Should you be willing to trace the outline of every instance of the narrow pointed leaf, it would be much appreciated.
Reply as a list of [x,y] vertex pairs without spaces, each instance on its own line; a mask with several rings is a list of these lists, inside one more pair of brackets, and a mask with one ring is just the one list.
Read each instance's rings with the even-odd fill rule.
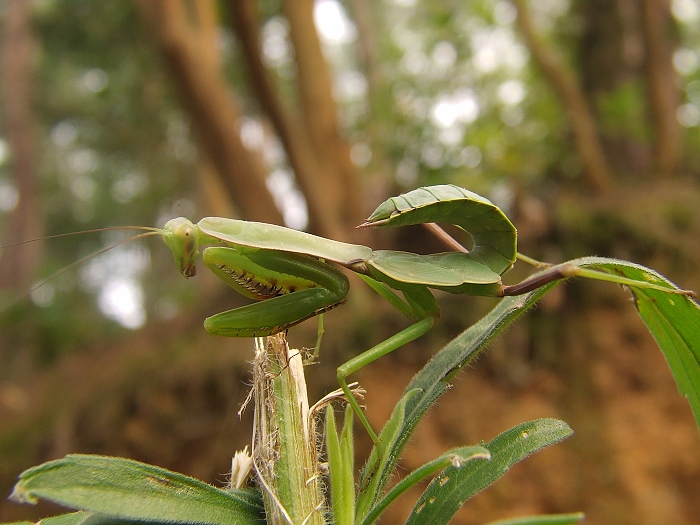
[[[700,305],[689,297],[677,294],[666,293],[660,290],[630,286],[638,313],[656,340],[667,361],[681,394],[688,399],[699,429],[700,427]],[[635,280],[678,289],[674,284],[656,272],[643,266],[621,260],[593,257],[576,260],[571,262],[581,267],[603,271]]]
[[33,503],[42,498],[75,509],[86,510],[122,519],[174,523],[195,523],[217,525],[259,523],[263,516],[262,504],[257,492],[241,490],[222,490],[190,477],[136,461],[120,458],[90,455],[69,455],[62,459],[51,461],[27,470],[21,474],[12,495],[16,501]]
[[44,518],[35,524],[34,522],[26,522],[4,523],[0,525],[148,525],[148,523],[159,523],[157,522],[151,522],[131,520],[125,520],[94,513],[82,511],[79,511],[70,513]]
[[544,447],[558,442],[571,435],[573,431],[565,422],[554,419],[540,419],[518,425],[502,433],[485,446],[491,453],[491,461],[470,462],[460,468],[450,466],[431,482],[419,499],[407,521],[407,525],[416,525],[421,524],[438,525],[447,524],[464,502],[478,492],[490,485],[508,471],[511,466]]
[[[354,479],[352,449],[348,450],[346,431],[348,427],[348,418],[347,413],[341,437],[339,437],[336,426],[334,413],[331,405],[327,408],[326,429],[326,444],[331,483],[331,501],[333,517],[333,522],[338,525],[352,525],[354,521]],[[354,415],[350,414],[350,422]]]
[[405,421],[405,407],[412,398],[420,393],[416,390],[410,390],[405,392],[397,404],[392,414],[379,435],[379,444],[374,446],[362,472],[358,489],[355,515],[357,520],[364,519],[372,506],[382,495],[393,469],[387,465],[396,465],[397,458],[390,455],[396,449],[396,443],[402,439],[401,433],[406,426]]
[[[547,292],[563,281],[547,284],[527,294],[503,298],[489,313],[442,348],[423,369],[415,375],[405,391],[420,390],[401,410],[405,412],[401,420],[405,426],[398,433],[398,439],[391,445],[393,449],[385,452],[388,457],[397,459],[416,426],[428,409],[448,389],[451,378],[484,351],[489,343],[512,323],[529,310]],[[700,423],[700,305],[684,295],[666,293],[661,290],[632,288],[639,314],[656,339],[667,360],[682,395],[687,396],[699,427]],[[676,286],[655,271],[633,263],[608,258],[590,257],[569,261],[571,265],[617,274],[631,279],[657,284],[678,290]],[[374,475],[383,478],[396,467],[396,463],[389,461],[383,465],[388,471]]]
[[348,404],[345,413],[343,426],[340,439],[340,449],[343,460],[343,468],[344,466],[343,478],[344,482],[343,489],[345,501],[344,503],[349,518],[347,523],[351,525],[355,523],[355,492],[354,449],[354,438],[353,431],[354,413]]
[[561,514],[549,515],[531,516],[499,520],[486,525],[572,525],[581,521],[585,517],[583,513],[572,513],[568,514]]
[[393,430],[394,440],[386,443],[380,440],[385,449],[383,453],[389,460],[372,469],[366,466],[361,479],[361,486],[366,483],[366,479],[370,474],[378,479],[387,480],[393,471],[401,451],[421,418],[437,399],[448,390],[451,378],[480,354],[494,338],[535,304],[540,297],[555,285],[552,283],[528,294],[515,297],[507,297],[499,301],[489,313],[446,345],[415,376],[404,392],[415,392],[404,405],[397,405],[395,412],[399,410],[402,412],[396,418],[393,413],[389,421],[402,426]]
[[484,446],[470,446],[451,450],[432,461],[423,465],[402,479],[379,501],[372,508],[362,523],[362,525],[370,525],[380,518],[382,512],[404,492],[425,479],[450,466],[456,466],[460,467],[464,465],[469,461],[477,459],[486,460],[490,459],[490,452]]

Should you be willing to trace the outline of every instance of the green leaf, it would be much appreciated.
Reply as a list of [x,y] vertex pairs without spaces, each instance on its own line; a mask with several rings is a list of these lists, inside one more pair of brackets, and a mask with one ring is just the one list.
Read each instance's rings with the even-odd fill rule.
[[262,505],[258,493],[244,490],[222,490],[190,477],[136,461],[120,458],[90,455],[69,455],[62,459],[51,461],[24,471],[14,489],[12,498],[21,502],[34,503],[41,498],[72,508],[90,511],[121,519],[173,523],[196,523],[216,525],[259,523],[263,516]]
[[333,517],[333,522],[337,525],[352,525],[354,521],[355,498],[354,487],[354,461],[352,431],[352,423],[354,415],[350,408],[346,411],[344,424],[341,437],[338,436],[332,404],[327,407],[326,432],[327,453],[331,482],[331,498]]
[[[125,520],[89,512],[80,511],[42,519],[40,522],[41,525],[130,525],[136,523],[134,520]],[[141,525],[147,522],[137,522]]]
[[355,478],[354,461],[354,445],[353,424],[355,416],[351,406],[347,405],[345,410],[344,421],[340,439],[340,446],[341,454],[344,460],[343,464],[345,469],[344,476],[345,483],[344,490],[347,500],[347,505],[352,511],[352,518],[349,523],[354,523],[355,493],[355,486],[354,482]]
[[380,518],[382,512],[394,501],[407,490],[413,486],[439,471],[451,466],[461,467],[469,461],[476,459],[488,460],[491,456],[489,450],[482,446],[470,446],[454,449],[442,455],[438,458],[421,466],[410,474],[402,479],[375,505],[372,508],[362,523],[362,525],[370,525]]
[[486,525],[572,525],[581,521],[585,517],[583,513],[571,513],[569,514],[560,514],[550,515],[530,516],[507,519],[491,522]]
[[[160,521],[146,521],[122,519],[84,511],[76,511],[78,512],[69,513],[51,517],[44,518],[37,524],[44,525],[144,525],[160,523]],[[38,525],[33,522],[28,522],[1,523],[0,525]]]
[[[428,409],[448,389],[450,379],[485,350],[488,344],[512,323],[529,310],[544,294],[564,280],[549,283],[527,294],[503,298],[489,313],[442,348],[433,358],[412,380],[406,388],[406,392],[418,389],[419,393],[415,395],[402,408],[402,416],[399,420],[402,427],[396,431],[397,439],[387,446],[392,448],[384,453],[393,460],[385,462],[382,466],[386,471],[372,473],[383,480],[395,468],[397,459],[416,426]],[[669,364],[681,393],[689,399],[696,420],[700,427],[700,308],[696,302],[683,295],[645,288],[634,287],[632,291],[641,317],[656,339]],[[655,271],[633,263],[612,259],[592,257],[578,259],[565,263],[581,268],[608,272],[613,275],[679,290],[676,286]]]
[[[38,523],[42,525],[133,525],[137,523],[140,525],[146,525],[148,522],[129,520],[124,520],[99,514],[95,514],[90,512],[79,511],[45,518]],[[33,522],[16,522],[14,523],[4,523],[0,525],[37,525]]]
[[382,495],[391,475],[393,468],[389,465],[395,465],[398,458],[391,455],[396,450],[396,442],[403,440],[402,433],[406,427],[405,418],[405,407],[412,398],[421,393],[417,390],[410,390],[405,392],[395,407],[390,418],[385,425],[379,435],[379,442],[373,448],[361,474],[358,490],[356,509],[356,520],[364,519],[371,508]]
[[544,447],[558,442],[571,435],[573,431],[565,422],[554,419],[540,419],[518,425],[504,432],[485,446],[491,453],[491,461],[470,462],[461,467],[449,467],[431,482],[419,499],[407,521],[407,525],[427,524],[432,525],[446,524],[466,500],[495,481],[508,471],[511,466]]
[[97,524],[106,525],[109,523],[129,523],[128,521],[112,518],[97,514],[90,513],[90,512],[79,511],[77,512],[69,513],[51,517],[45,518],[40,521],[41,525],[99,525]]
[[[638,313],[656,340],[668,363],[681,394],[688,399],[699,429],[700,427],[700,306],[689,297],[682,295],[632,285],[630,288]],[[630,262],[606,258],[590,257],[571,261],[577,266],[606,272],[615,276],[678,290],[674,284],[653,270]]]

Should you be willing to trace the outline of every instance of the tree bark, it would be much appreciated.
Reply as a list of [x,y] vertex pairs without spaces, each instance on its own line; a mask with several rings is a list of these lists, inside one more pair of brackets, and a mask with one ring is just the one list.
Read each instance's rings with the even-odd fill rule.
[[183,103],[202,146],[213,163],[233,201],[245,218],[257,221],[282,224],[282,217],[265,185],[266,173],[253,154],[245,148],[241,141],[237,126],[241,113],[219,70],[213,66],[211,59],[202,59],[199,55],[199,47],[194,37],[182,0],[138,0],[136,4],[161,50],[175,82],[181,94]]
[[383,13],[380,5],[362,0],[350,0],[349,4],[358,31],[357,46],[358,63],[367,80],[368,88],[367,98],[371,114],[366,126],[367,139],[371,147],[372,157],[365,174],[365,187],[370,188],[366,195],[392,195],[397,188],[396,181],[393,175],[394,168],[387,152],[387,139],[392,135],[387,126],[386,109],[393,106],[392,84],[385,76],[380,62],[379,51],[382,45],[381,40],[388,37],[378,28],[383,26]]
[[295,174],[296,179],[306,199],[309,217],[309,230],[322,236],[342,240],[348,235],[346,225],[339,223],[335,208],[342,205],[324,191],[324,173],[309,140],[308,134],[303,132],[304,122],[287,108],[280,98],[271,73],[264,64],[261,54],[260,19],[255,0],[235,0],[230,3],[233,25],[240,42],[253,90],[263,110],[272,123],[285,149],[288,161]]
[[[18,204],[9,216],[3,242],[7,244],[39,238],[43,233],[43,225],[38,205],[36,165],[37,151],[35,136],[35,116],[33,110],[33,88],[32,59],[35,43],[31,22],[31,3],[24,0],[11,0],[5,5],[1,63],[3,88],[2,108],[5,132],[12,155],[11,162],[11,173],[19,194]],[[37,271],[43,242],[37,241],[2,250],[0,262],[0,289],[9,288],[19,292],[26,292]]]
[[518,13],[517,20],[524,40],[534,61],[543,73],[560,99],[570,120],[576,149],[584,167],[585,179],[588,185],[595,193],[602,194],[610,187],[610,169],[602,147],[593,111],[589,105],[579,84],[571,70],[562,62],[553,50],[545,46],[536,33],[530,16],[526,0],[513,0]]
[[355,168],[351,161],[349,145],[342,135],[338,115],[338,106],[333,97],[333,87],[332,76],[322,50],[320,41],[313,17],[314,0],[283,0],[282,8],[290,26],[290,37],[294,47],[297,70],[297,83],[304,127],[325,176],[317,181],[325,198],[336,204],[331,211],[338,222],[342,224],[356,224],[361,215],[361,200],[359,179]]
[[642,23],[645,46],[645,61],[648,90],[648,97],[654,136],[653,146],[657,170],[663,175],[671,175],[678,171],[682,153],[682,130],[676,116],[680,101],[680,95],[676,83],[677,78],[672,62],[673,47],[669,39],[670,15],[669,0],[641,0]]
[[606,113],[618,106],[615,101],[633,99],[631,104],[627,104],[621,109],[624,113],[615,115],[611,126],[600,129],[601,142],[611,168],[620,175],[628,175],[636,180],[650,174],[652,155],[647,138],[650,134],[648,121],[642,99],[636,97],[637,91],[644,85],[640,81],[644,57],[644,45],[641,28],[639,0],[578,0],[574,7],[574,15],[581,19],[581,28],[577,48],[577,58],[583,89],[588,102],[603,122],[611,122]]

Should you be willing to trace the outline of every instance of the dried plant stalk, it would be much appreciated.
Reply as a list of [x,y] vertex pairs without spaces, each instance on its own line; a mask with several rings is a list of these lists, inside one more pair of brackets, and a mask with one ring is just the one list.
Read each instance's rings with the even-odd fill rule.
[[322,481],[319,473],[314,428],[309,419],[309,406],[303,369],[303,361],[300,352],[289,348],[284,333],[269,337],[256,339],[255,350],[253,396],[255,411],[253,438],[253,460],[259,486],[263,493],[268,523],[275,524],[323,524],[324,505]]

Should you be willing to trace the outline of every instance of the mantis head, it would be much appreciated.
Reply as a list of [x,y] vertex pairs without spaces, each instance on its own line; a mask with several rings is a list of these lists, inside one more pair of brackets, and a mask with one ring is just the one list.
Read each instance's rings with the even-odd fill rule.
[[199,240],[198,230],[195,224],[183,217],[179,217],[171,220],[166,223],[162,231],[163,240],[173,254],[174,260],[184,278],[194,277],[196,273],[196,263],[199,257],[199,252],[198,248]]

